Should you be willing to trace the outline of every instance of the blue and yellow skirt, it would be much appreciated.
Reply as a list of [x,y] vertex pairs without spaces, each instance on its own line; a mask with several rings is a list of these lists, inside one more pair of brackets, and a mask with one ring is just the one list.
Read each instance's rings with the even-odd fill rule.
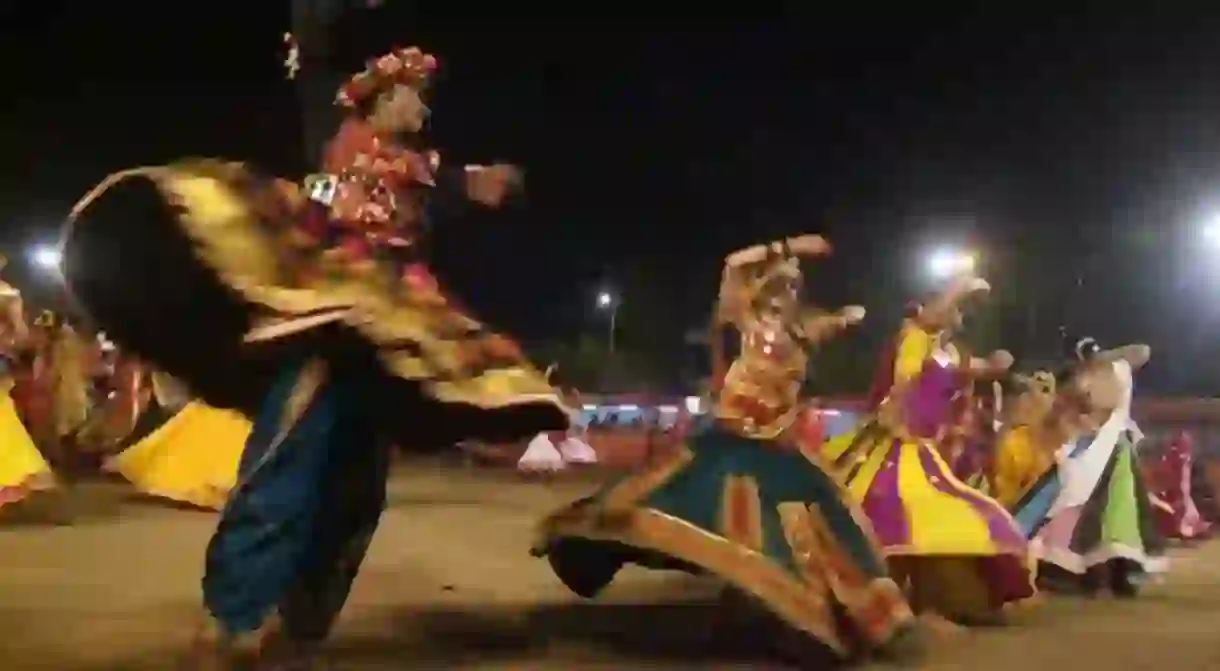
[[[714,423],[701,429],[668,457],[550,515],[541,525],[533,554],[547,557],[560,579],[579,596],[593,597],[612,580],[620,567],[627,563],[713,575],[754,598],[791,627],[813,637],[840,655],[850,654],[859,640],[867,646],[883,646],[913,618],[896,584],[888,578],[885,565],[867,522],[811,452],[778,442],[741,437]],[[840,626],[840,611],[853,626],[847,631]]]

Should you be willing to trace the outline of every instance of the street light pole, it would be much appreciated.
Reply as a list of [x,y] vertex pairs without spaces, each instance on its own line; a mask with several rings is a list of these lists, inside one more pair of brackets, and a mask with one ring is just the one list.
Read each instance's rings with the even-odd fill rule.
[[608,291],[602,291],[597,297],[597,307],[601,309],[609,311],[608,336],[608,350],[612,355],[615,351],[616,345],[617,315],[620,304],[619,299],[613,294]]
[[610,354],[614,354],[616,347],[616,338],[618,305],[614,304],[611,308],[609,324],[608,345]]

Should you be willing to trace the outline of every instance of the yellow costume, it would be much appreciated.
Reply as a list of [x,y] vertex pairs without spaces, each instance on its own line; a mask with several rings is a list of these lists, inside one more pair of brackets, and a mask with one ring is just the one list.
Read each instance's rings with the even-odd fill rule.
[[1018,426],[1004,431],[998,442],[995,469],[993,494],[1001,504],[1010,509],[1016,504],[1029,487],[1055,463],[1052,453],[1037,445],[1033,439],[1031,426]]
[[[23,500],[33,491],[53,488],[55,483],[53,473],[18,416],[13,399],[10,394],[13,386],[11,371],[5,369],[0,375],[0,506]],[[4,282],[0,282],[0,302],[20,315],[20,294],[16,289]]]
[[50,468],[20,421],[11,397],[6,387],[0,395],[0,459],[0,506],[23,500],[32,491],[54,488],[54,477]]
[[72,327],[65,325],[53,338],[51,360],[51,374],[54,393],[54,412],[56,436],[64,437],[81,428],[87,419],[89,409],[88,386],[85,365],[86,351],[83,343]]
[[998,501],[1011,511],[1025,492],[1049,469],[1055,464],[1053,447],[1049,448],[1035,436],[1034,427],[1044,421],[1052,406],[1055,393],[1055,379],[1049,372],[1040,371],[1027,378],[1018,376],[1018,380],[1027,388],[1018,398],[1010,424],[1002,432],[998,440],[994,474],[994,494]]
[[108,462],[107,469],[122,475],[143,493],[201,507],[220,510],[237,480],[238,463],[251,427],[250,422],[238,413],[209,406],[200,401],[194,401],[186,406],[164,424]]
[[846,481],[848,490],[868,515],[884,547],[895,579],[908,584],[913,607],[963,619],[981,618],[1004,604],[1033,596],[1026,540],[1003,506],[957,479],[940,454],[940,443],[955,420],[953,401],[963,385],[965,363],[957,350],[912,321],[903,326],[892,362],[893,380],[889,394],[876,413],[851,434],[825,444],[823,454]]

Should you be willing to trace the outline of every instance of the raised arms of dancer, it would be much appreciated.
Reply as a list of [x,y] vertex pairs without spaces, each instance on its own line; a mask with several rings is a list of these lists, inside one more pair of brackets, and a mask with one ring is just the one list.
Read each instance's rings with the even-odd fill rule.
[[838,313],[820,313],[807,315],[802,320],[802,330],[807,340],[812,344],[821,342],[848,328],[861,322],[866,314],[866,310],[863,306],[853,305],[843,307]]
[[982,278],[970,276],[963,276],[954,280],[942,293],[925,302],[915,319],[922,326],[930,330],[941,330],[941,326],[950,322],[950,315],[957,311],[962,300],[971,295],[979,293],[988,293],[990,289],[990,284]]
[[1142,344],[1131,344],[1102,352],[1097,355],[1096,360],[1110,362],[1116,361],[1121,359],[1127,361],[1133,370],[1138,369],[1145,365],[1150,359],[1151,353],[1151,349],[1148,345]]
[[764,244],[758,244],[738,250],[729,254],[725,259],[726,270],[739,268],[749,265],[760,263],[777,254],[801,256],[815,256],[828,254],[831,250],[830,244],[820,235],[812,234],[804,234],[797,236],[778,240]]
[[1013,356],[1007,350],[995,350],[985,358],[971,357],[968,362],[966,368],[970,375],[977,378],[988,378],[1003,375],[1014,363]]
[[736,323],[749,307],[748,274],[747,269],[779,256],[815,256],[828,254],[831,250],[829,243],[821,236],[814,234],[807,234],[778,240],[769,243],[753,245],[733,252],[725,257],[717,308],[717,319],[720,324]]

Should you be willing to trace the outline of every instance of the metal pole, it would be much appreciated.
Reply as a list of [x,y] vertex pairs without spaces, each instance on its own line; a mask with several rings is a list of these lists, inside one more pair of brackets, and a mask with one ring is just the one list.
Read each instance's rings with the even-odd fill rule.
[[609,351],[612,355],[615,351],[616,339],[616,327],[618,306],[617,304],[612,307],[610,316],[608,340],[609,346]]
[[340,114],[333,104],[335,92],[349,73],[339,72],[330,61],[331,47],[329,30],[349,13],[363,10],[361,6],[352,0],[292,0],[292,27],[300,49],[301,72],[296,78],[297,93],[300,101],[304,151],[307,166],[312,167],[317,165],[321,157],[323,146],[338,124]]

